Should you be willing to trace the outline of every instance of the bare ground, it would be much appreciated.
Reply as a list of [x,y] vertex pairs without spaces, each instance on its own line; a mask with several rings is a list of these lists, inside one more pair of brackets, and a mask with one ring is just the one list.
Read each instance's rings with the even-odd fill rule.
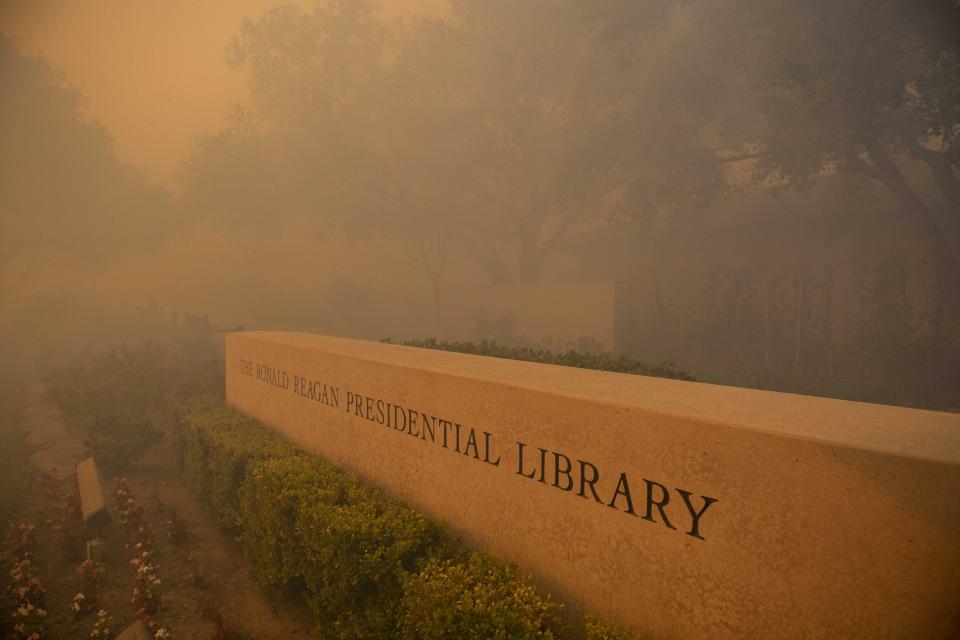
[[[250,638],[309,638],[312,625],[308,610],[300,603],[269,598],[251,581],[239,541],[216,528],[181,480],[168,433],[164,440],[125,474],[137,501],[144,509],[159,576],[162,581],[162,605],[154,618],[178,639],[209,639],[214,627],[203,611],[220,610],[226,622]],[[33,451],[31,462],[39,471],[38,481],[31,484],[25,504],[30,505],[19,520],[41,525],[35,558],[47,595],[46,605],[50,616],[47,637],[66,640],[88,638],[94,617],[93,613],[76,620],[69,606],[81,583],[76,572],[82,558],[66,559],[57,526],[66,504],[65,495],[75,488],[75,465],[83,458],[82,436],[66,424],[61,414],[44,400],[42,385],[31,385],[25,397],[24,422]],[[107,576],[99,591],[99,607],[109,611],[118,631],[136,620],[137,615],[130,601],[134,571],[128,564],[133,552],[125,548],[133,539],[122,523],[115,522],[105,528]],[[167,522],[172,508],[184,523],[188,540],[176,546],[168,538]],[[105,487],[112,494],[113,478],[104,477]]]

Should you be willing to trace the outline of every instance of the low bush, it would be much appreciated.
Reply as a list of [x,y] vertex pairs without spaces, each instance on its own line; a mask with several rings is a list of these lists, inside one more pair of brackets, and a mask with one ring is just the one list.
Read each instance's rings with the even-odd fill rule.
[[176,423],[174,436],[186,479],[200,500],[210,509],[220,526],[230,529],[240,526],[240,487],[248,477],[251,463],[266,459],[302,456],[302,451],[276,435],[257,421],[233,410],[212,397],[201,397],[182,405]]
[[298,515],[299,531],[313,533],[305,537],[306,557],[304,572],[308,603],[323,627],[339,640],[387,638],[393,635],[404,581],[407,575],[416,569],[422,560],[436,551],[442,545],[442,530],[438,523],[368,487],[358,487],[343,505],[311,504]]
[[223,357],[212,337],[212,329],[206,319],[187,316],[180,339],[114,346],[101,351],[87,352],[45,373],[48,397],[63,413],[68,421],[84,433],[86,445],[100,464],[109,469],[121,471],[162,439],[162,430],[159,426],[182,399],[201,393],[219,393],[223,384]]
[[[455,341],[451,342],[439,340],[435,338],[427,338],[423,340],[411,340],[399,342],[401,345],[516,360],[596,370],[695,381],[694,375],[670,362],[666,362],[655,365],[636,360],[624,355],[607,352],[595,353],[583,353],[571,350],[566,352],[556,353],[547,350],[505,345],[492,341],[483,341],[479,343]],[[392,344],[391,338],[383,338],[381,342]]]
[[[342,639],[400,638],[404,640],[460,638],[560,639],[559,605],[539,593],[527,578],[517,575],[514,568],[480,552],[468,553],[446,534],[442,525],[277,436],[274,432],[212,398],[189,400],[178,413],[175,442],[186,481],[222,526],[238,528],[253,576],[265,588],[301,594],[314,613],[320,637]],[[622,637],[615,635],[591,635],[591,640]]]
[[615,626],[600,620],[592,616],[588,616],[586,620],[585,633],[586,640],[636,640],[634,636]]
[[0,380],[0,534],[12,522],[23,505],[24,499],[31,482],[36,481],[36,469],[28,462],[32,452],[23,423],[23,408],[26,389],[22,383],[4,374]]
[[262,586],[277,590],[302,589],[306,552],[299,514],[312,506],[319,509],[321,505],[335,506],[344,504],[349,478],[331,465],[315,457],[294,456],[261,460],[250,468],[250,478],[240,486],[240,519],[244,526],[242,538],[245,554],[250,563],[254,577]]
[[157,411],[163,407],[172,384],[168,350],[156,344],[146,343],[134,348],[120,346],[101,353],[80,357],[49,374],[47,378],[48,396],[70,421],[84,430],[86,443],[97,461],[107,467],[122,468],[143,454],[146,449],[160,441],[161,433],[154,421]]
[[550,640],[557,637],[559,606],[541,595],[527,579],[516,575],[515,568],[484,554],[473,552],[460,559],[431,559],[419,573],[410,576],[404,587],[398,631],[398,640],[416,640],[426,638],[438,640]]

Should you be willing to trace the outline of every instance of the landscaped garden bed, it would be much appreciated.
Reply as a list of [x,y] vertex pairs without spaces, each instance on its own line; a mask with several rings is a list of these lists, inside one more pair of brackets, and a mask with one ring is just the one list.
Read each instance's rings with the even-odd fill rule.
[[[132,623],[142,621],[152,638],[348,638],[511,638],[559,638],[620,639],[628,636],[596,620],[579,621],[510,564],[461,545],[441,524],[287,441],[269,429],[223,404],[219,397],[196,397],[197,387],[171,371],[169,354],[148,345],[85,356],[52,373],[47,384],[10,387],[10,401],[0,413],[2,496],[0,511],[8,535],[0,560],[0,638],[15,640],[113,638]],[[91,453],[98,457],[114,521],[94,532],[83,526],[75,465]],[[88,560],[86,542],[98,539]]]
[[438,522],[401,503],[376,488],[288,442],[268,428],[215,399],[199,398],[184,404],[177,419],[175,442],[185,479],[219,524],[238,533],[254,578],[267,590],[303,598],[313,612],[320,637],[341,639],[374,638],[470,638],[539,639],[587,637],[592,640],[626,638],[626,634],[591,618],[584,627],[570,623],[562,614],[562,606],[534,586],[530,578],[519,573],[512,565],[463,546]]
[[[104,474],[114,520],[102,530],[101,560],[85,560],[85,542],[96,534],[84,529],[77,497],[75,464],[84,456],[83,430],[47,404],[42,387],[32,384],[22,395],[26,411],[16,411],[16,420],[1,424],[0,433],[12,449],[0,450],[3,462],[16,472],[4,477],[3,528],[0,537],[0,638],[46,640],[112,639],[136,620],[144,620],[153,638],[203,639],[306,637],[313,625],[306,607],[268,599],[250,580],[239,543],[216,526],[191,496],[181,480],[168,435],[170,421],[160,416],[157,425],[164,437],[119,476],[107,470]],[[16,481],[19,493],[5,491]]]

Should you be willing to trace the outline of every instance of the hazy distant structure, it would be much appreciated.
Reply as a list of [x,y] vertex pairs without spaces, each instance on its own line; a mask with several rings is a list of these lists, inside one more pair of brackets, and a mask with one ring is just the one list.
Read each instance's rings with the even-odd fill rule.
[[[942,407],[959,402],[947,387],[960,376],[958,231],[960,147],[960,11],[951,0],[815,5],[797,0],[696,2],[452,1],[446,14],[386,20],[373,2],[320,2],[309,7],[281,6],[244,22],[229,49],[228,63],[248,80],[250,97],[218,131],[199,138],[184,161],[177,190],[168,194],[116,160],[103,128],[81,118],[80,96],[48,65],[4,42],[0,168],[5,304],[10,318],[48,317],[61,296],[144,303],[208,313],[220,322],[305,328],[354,325],[393,292],[419,287],[418,313],[433,314],[473,286],[616,286],[615,348],[656,359],[672,359],[719,381]],[[511,314],[498,312],[475,321],[508,327]],[[4,333],[15,333],[42,323],[9,320]]]

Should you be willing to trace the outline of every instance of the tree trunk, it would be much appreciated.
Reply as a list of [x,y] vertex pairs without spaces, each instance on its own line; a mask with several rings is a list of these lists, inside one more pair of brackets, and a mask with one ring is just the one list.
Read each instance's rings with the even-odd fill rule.
[[834,307],[833,303],[834,293],[834,272],[832,267],[828,267],[826,277],[825,289],[826,303],[826,310],[825,334],[827,348],[828,390],[832,395],[835,391],[835,382],[834,343]]
[[543,259],[542,253],[540,249],[536,244],[524,242],[520,246],[518,261],[518,282],[528,284],[539,282],[540,278]]
[[770,384],[770,361],[771,319],[770,284],[770,276],[769,273],[764,277],[764,369],[763,367],[764,388],[769,388]]
[[484,246],[477,239],[464,235],[460,240],[467,251],[477,262],[481,269],[493,285],[502,285],[512,283],[513,279],[507,270],[494,247]]
[[873,145],[867,148],[874,169],[876,178],[887,187],[896,198],[922,241],[935,268],[938,278],[942,283],[947,302],[955,315],[960,317],[960,265],[953,253],[942,230],[927,206],[907,182],[900,170],[886,152],[878,145]]
[[940,190],[955,206],[960,207],[960,183],[954,175],[951,165],[947,158],[944,156],[928,162],[934,177],[935,184]]
[[935,184],[942,194],[956,206],[960,208],[960,182],[954,174],[952,167],[950,153],[934,151],[919,146],[914,149],[914,155],[927,164],[931,171]]
[[804,275],[802,269],[798,267],[796,278],[797,292],[797,307],[795,327],[794,362],[795,388],[798,392],[801,388],[801,347],[803,323],[804,297]]

